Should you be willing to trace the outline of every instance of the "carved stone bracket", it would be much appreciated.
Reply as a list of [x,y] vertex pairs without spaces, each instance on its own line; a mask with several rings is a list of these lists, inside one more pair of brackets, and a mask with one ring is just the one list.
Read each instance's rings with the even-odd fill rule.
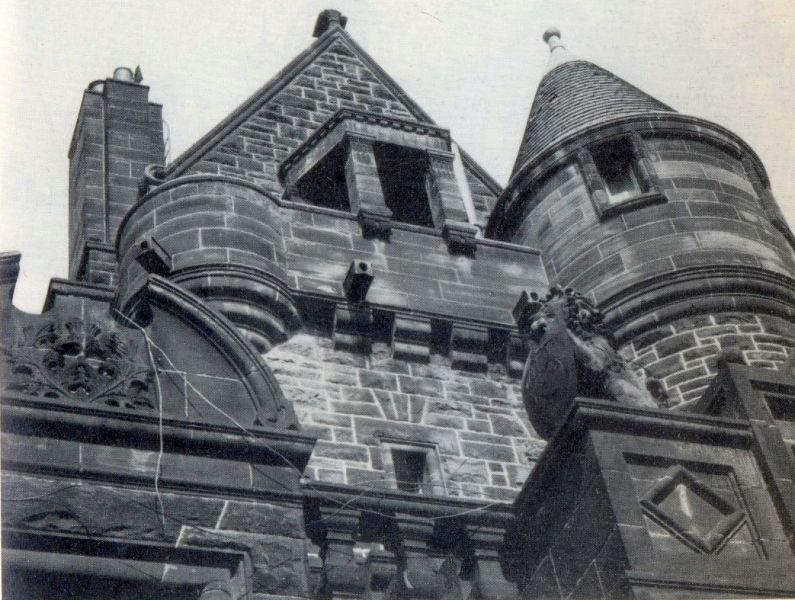
[[478,372],[486,372],[488,365],[487,355],[489,347],[489,336],[487,328],[470,325],[456,324],[452,327],[450,344],[452,363],[452,368]]
[[474,559],[474,569],[471,577],[472,587],[468,600],[515,600],[518,596],[518,589],[514,583],[506,579],[500,561],[500,551],[504,542],[505,530],[481,525],[469,524],[467,528],[467,535]]
[[406,315],[395,315],[392,336],[392,346],[394,358],[419,362],[428,362],[430,357],[431,327],[430,319]]
[[442,233],[450,252],[455,254],[474,255],[476,251],[477,245],[476,235],[478,231],[477,227],[462,222],[446,220],[443,225]]
[[397,515],[395,520],[396,528],[399,533],[398,545],[393,549],[398,558],[398,571],[392,579],[383,600],[396,600],[408,597],[439,600],[463,600],[461,582],[458,575],[460,568],[460,560],[444,552],[434,549],[431,542],[434,534],[434,524],[428,520],[407,515]]
[[357,214],[357,220],[361,227],[363,236],[368,239],[373,238],[378,238],[388,240],[391,232],[392,214],[390,210],[385,208],[376,208],[369,206],[360,208]]
[[347,304],[338,304],[335,310],[333,326],[333,340],[335,349],[353,352],[366,353],[370,352],[372,342],[371,337],[372,333],[373,317],[372,308]]
[[325,507],[320,511],[325,534],[322,545],[320,555],[323,562],[323,570],[319,588],[320,596],[328,595],[347,594],[360,597],[367,585],[366,569],[362,561],[358,561],[354,553],[354,547],[358,539],[359,521],[359,511],[341,509],[337,507]]

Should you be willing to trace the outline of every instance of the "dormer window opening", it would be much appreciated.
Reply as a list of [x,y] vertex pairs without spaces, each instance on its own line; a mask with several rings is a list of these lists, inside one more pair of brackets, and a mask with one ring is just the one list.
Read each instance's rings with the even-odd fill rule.
[[637,161],[633,151],[632,145],[628,139],[624,138],[603,143],[591,149],[591,153],[595,164],[607,192],[609,203],[614,205],[639,196],[647,192],[638,171]]
[[430,208],[429,177],[429,165],[427,155],[422,150],[385,143],[376,143],[373,147],[377,169],[386,206],[392,211],[392,220],[427,227],[434,227]]
[[343,145],[335,148],[325,156],[305,175],[297,182],[296,186],[298,194],[307,203],[327,208],[344,211],[351,211],[345,172],[345,154]]

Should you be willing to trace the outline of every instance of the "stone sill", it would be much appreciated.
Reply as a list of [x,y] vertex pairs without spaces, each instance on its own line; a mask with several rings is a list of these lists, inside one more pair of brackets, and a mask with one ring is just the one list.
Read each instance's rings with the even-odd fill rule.
[[655,191],[640,195],[613,205],[603,206],[598,206],[600,220],[607,219],[622,213],[631,211],[657,204],[661,204],[667,202],[666,196],[662,193]]

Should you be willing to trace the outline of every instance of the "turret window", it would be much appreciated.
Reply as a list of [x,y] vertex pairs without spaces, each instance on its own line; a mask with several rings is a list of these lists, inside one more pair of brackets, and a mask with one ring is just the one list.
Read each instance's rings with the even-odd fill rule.
[[637,208],[651,204],[665,201],[665,196],[659,192],[652,164],[646,157],[643,142],[638,134],[607,140],[580,150],[578,157],[582,171],[597,213],[601,218],[607,218],[616,213]]
[[646,192],[638,173],[637,162],[631,145],[626,138],[602,144],[592,150],[593,160],[605,186],[610,205],[614,205],[638,196]]

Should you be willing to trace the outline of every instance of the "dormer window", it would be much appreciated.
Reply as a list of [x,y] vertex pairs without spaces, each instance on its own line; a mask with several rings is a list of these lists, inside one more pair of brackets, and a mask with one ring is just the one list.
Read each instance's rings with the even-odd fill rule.
[[665,201],[665,197],[658,191],[652,165],[645,155],[642,139],[637,134],[623,137],[610,139],[580,150],[578,158],[593,202],[599,216],[605,218],[622,211]]
[[317,206],[356,214],[365,232],[388,235],[391,223],[397,222],[447,231],[452,228],[465,237],[469,234],[467,213],[453,166],[454,161],[449,132],[432,125],[342,108],[336,113],[280,165],[279,175],[289,199]]

